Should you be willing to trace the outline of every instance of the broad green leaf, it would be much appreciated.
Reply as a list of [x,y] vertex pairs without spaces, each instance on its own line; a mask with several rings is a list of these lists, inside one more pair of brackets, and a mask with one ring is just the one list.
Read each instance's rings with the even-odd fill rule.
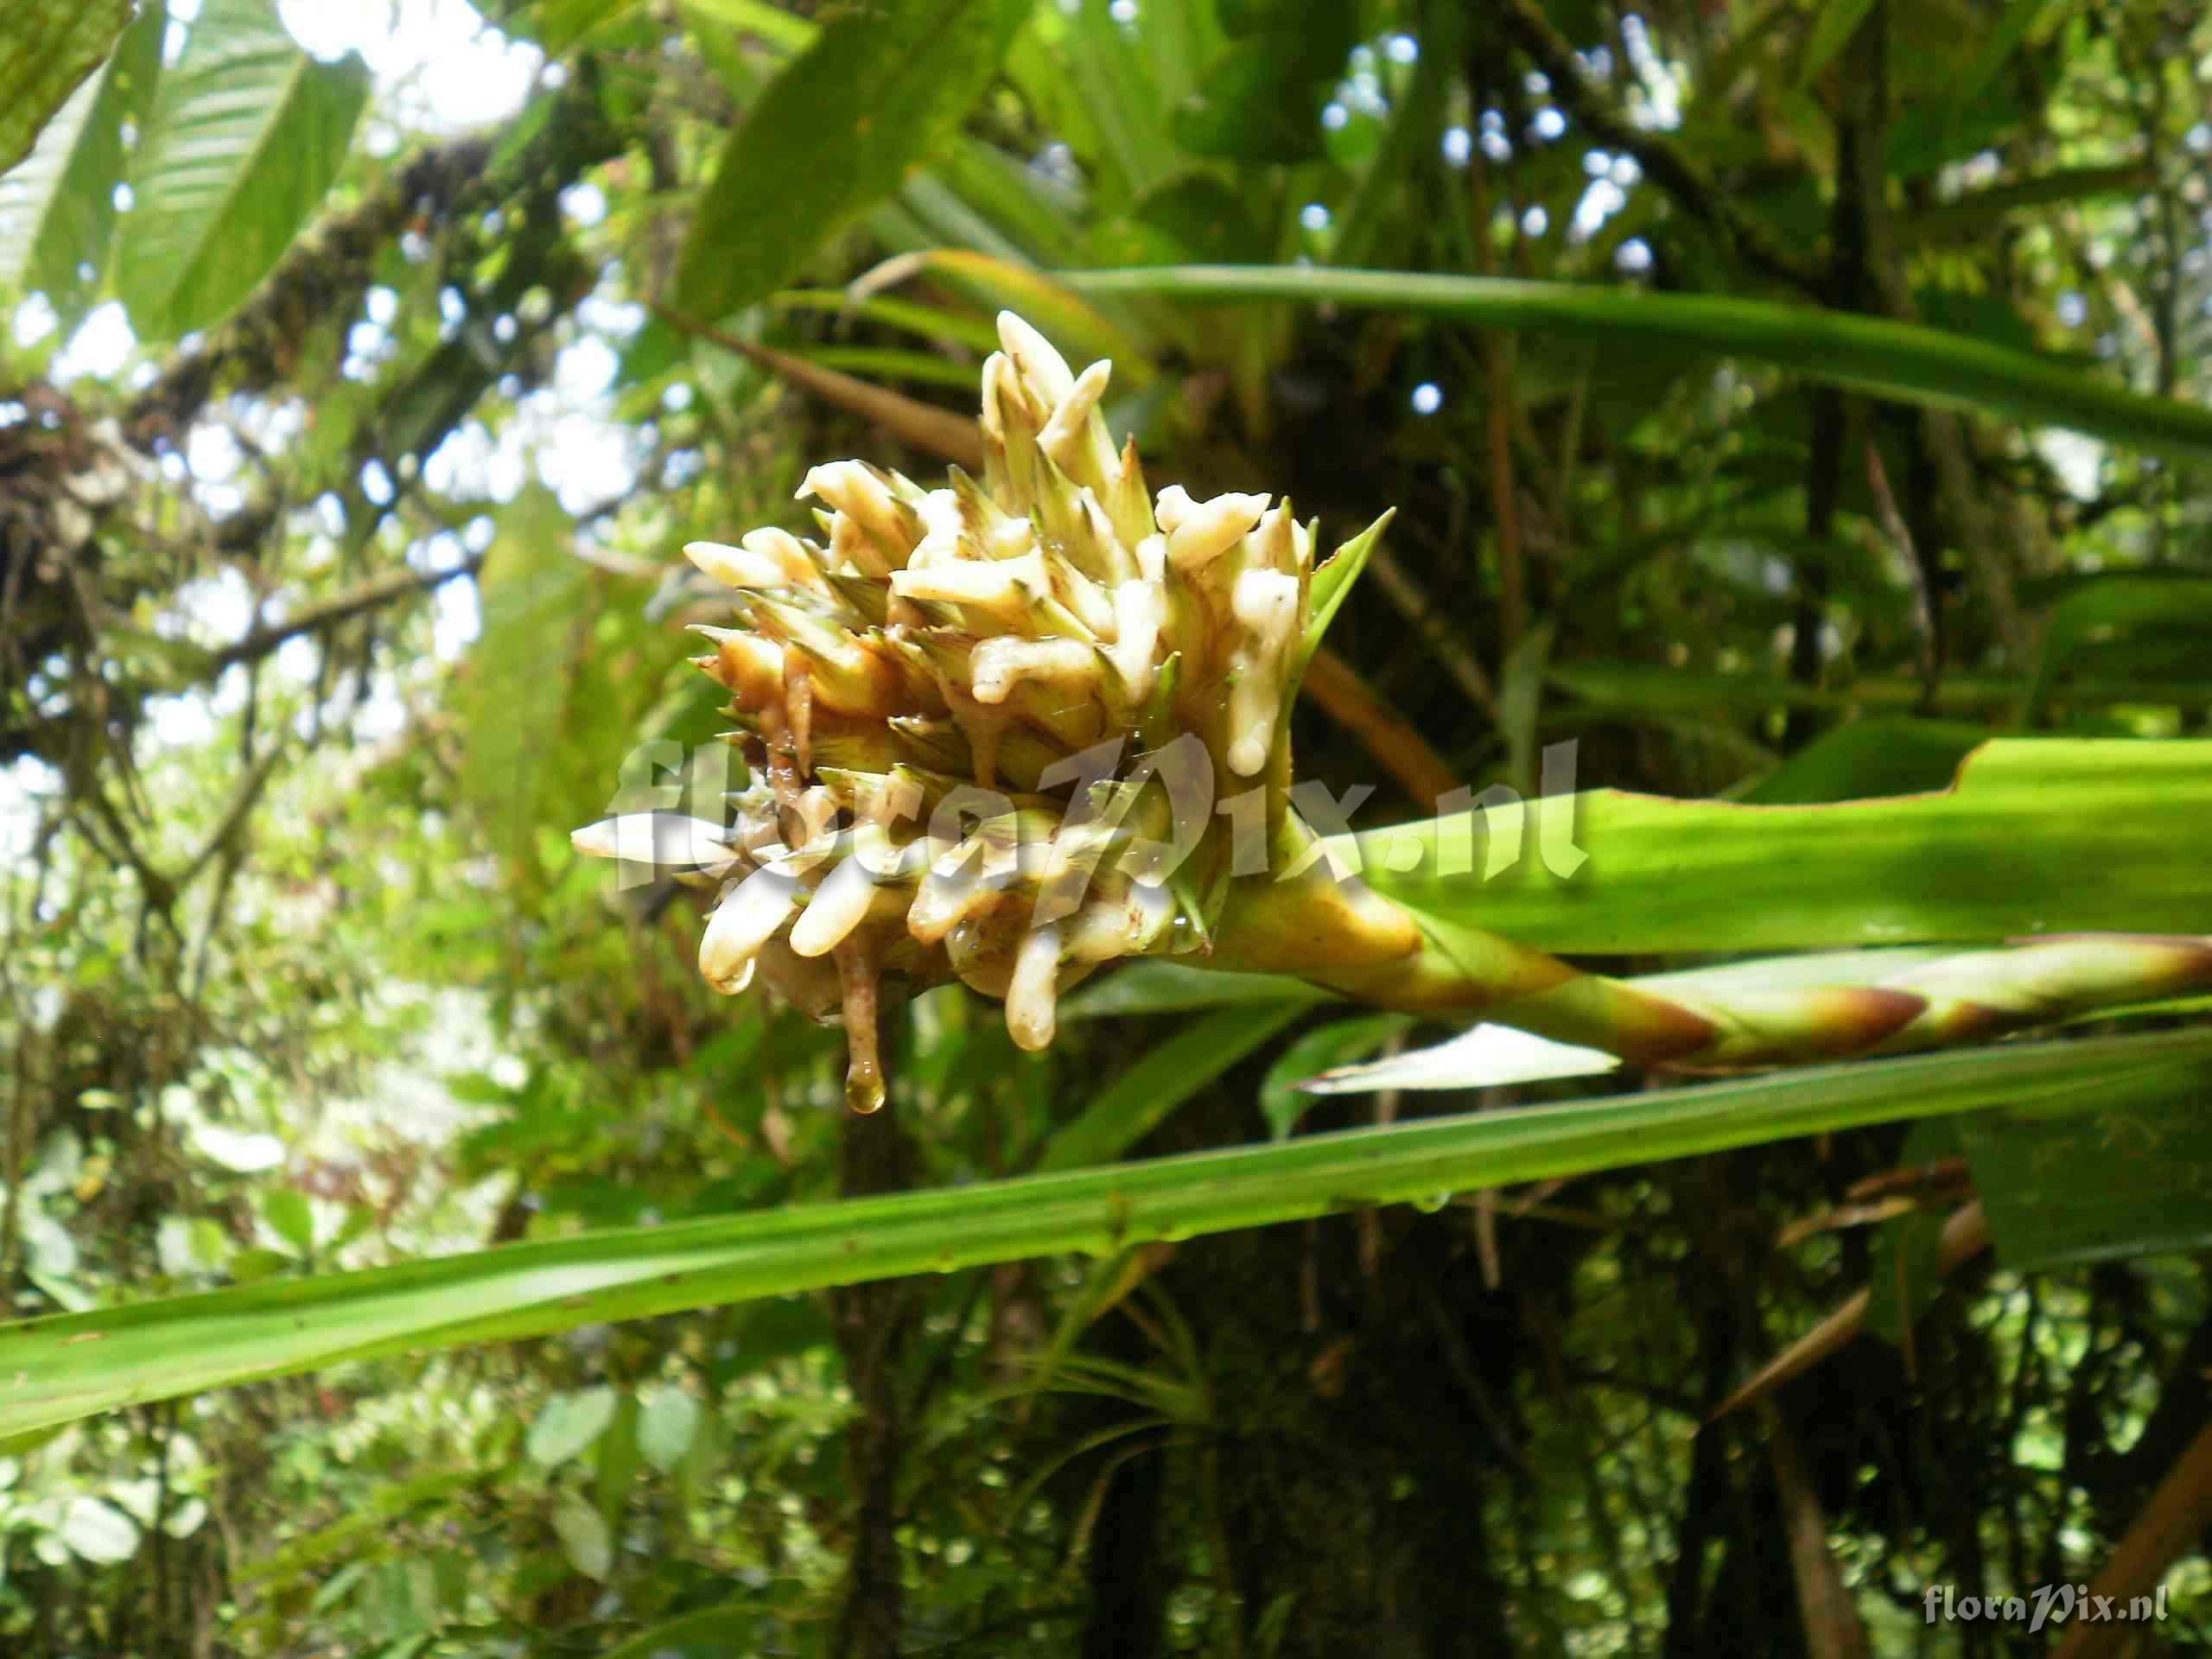
[[784,285],[824,239],[895,189],[907,168],[919,162],[990,84],[1014,34],[1028,16],[1029,0],[914,0],[901,7],[845,9],[752,102],[722,149],[716,171],[695,213],[677,278],[677,303],[693,316],[717,320]]
[[702,1409],[691,1395],[677,1387],[661,1386],[643,1395],[638,1430],[638,1445],[646,1461],[663,1474],[671,1471],[689,1452],[698,1429]]
[[1764,805],[1813,804],[1940,791],[1950,785],[1965,758],[1987,739],[1986,728],[1966,723],[1878,717],[1853,721],[1827,733],[1796,753],[1742,797],[1745,803]]
[[613,1534],[597,1510],[579,1494],[565,1491],[556,1502],[551,1523],[570,1565],[580,1573],[594,1580],[606,1580],[612,1568],[613,1555]]
[[283,256],[336,178],[370,88],[368,70],[357,55],[331,65],[317,62],[296,45],[270,0],[204,0],[178,62],[167,70],[129,174],[134,204],[120,226],[116,253],[117,286],[141,339],[169,339],[218,321],[238,306]]
[[126,31],[99,75],[82,85],[42,133],[30,156],[0,178],[0,289],[44,293],[67,327],[87,308],[107,254],[117,216],[115,188],[125,171],[124,123],[145,126],[160,73],[162,41],[167,24],[166,6],[151,3]]
[[2018,1273],[2158,1253],[2196,1253],[2212,1246],[2212,1132],[2201,1094],[2119,1097],[2096,1110],[2075,1116],[2052,1116],[2026,1103],[1959,1123],[1959,1140],[1982,1200],[1999,1258],[2007,1269]]
[[2145,395],[2031,354],[1925,327],[1816,308],[1737,298],[1503,278],[1296,267],[1185,266],[1058,273],[1059,280],[1087,295],[1159,296],[1183,301],[1277,300],[1413,312],[1484,327],[1549,332],[1624,345],[1635,343],[1766,362],[1820,381],[1891,399],[1993,415],[2026,424],[2066,428],[2183,461],[2212,457],[2212,409]]
[[296,1189],[282,1187],[270,1189],[260,1196],[259,1202],[263,1217],[274,1232],[302,1257],[314,1251],[315,1224],[311,1205],[306,1196]]
[[530,1428],[525,1445],[531,1459],[547,1468],[556,1467],[582,1454],[601,1436],[614,1416],[618,1399],[611,1388],[601,1386],[576,1392],[556,1394],[546,1403]]
[[573,523],[550,490],[531,484],[502,515],[500,531],[479,577],[483,622],[454,701],[467,742],[461,787],[497,848],[525,862],[533,856],[538,831],[545,825],[558,754],[547,741],[550,734],[567,732],[581,677],[575,672],[576,653],[588,643],[577,628],[578,619],[590,613],[591,571],[569,550]]
[[1303,1011],[1303,1003],[1269,1002],[1223,1008],[1190,1024],[1139,1058],[1093,1099],[1081,1116],[1051,1136],[1038,1161],[1039,1170],[1064,1170],[1115,1160],[1192,1096],[1285,1027]]
[[[1694,951],[1738,953],[1950,940],[1986,940],[2074,931],[2212,933],[2212,862],[2202,855],[2203,825],[2212,822],[2212,741],[1995,740],[1973,753],[1947,792],[1810,806],[1762,806],[1594,791],[1478,813],[1470,872],[1440,862],[1435,821],[1361,834],[1357,843],[1368,884],[1409,908],[1550,950],[1607,955]],[[1520,857],[1487,881],[1488,837],[1519,838]],[[1541,850],[1548,834],[1561,868],[1568,843],[1587,859],[1567,875],[1554,874]],[[1444,820],[1443,849],[1465,851],[1465,818]]]
[[0,172],[10,168],[30,154],[41,131],[105,57],[132,17],[131,0],[81,0],[81,3],[55,4],[48,0],[13,0],[0,10]]
[[537,1243],[0,1325],[0,1437],[139,1402],[371,1357],[508,1340],[782,1294],[1073,1251],[1109,1255],[1135,1243],[1182,1239],[1459,1191],[1576,1174],[1906,1118],[2035,1103],[2094,1111],[2122,1098],[2201,1097],[2212,1058],[2212,1027],[2185,1031],[1942,1053],[1512,1110],[1444,1117],[1197,1154]]
[[2053,699],[2065,697],[2074,683],[2136,680],[2152,683],[2202,672],[2208,658],[2204,643],[2212,626],[2212,580],[2193,572],[2113,573],[2091,579],[2063,599],[2051,611],[2032,687],[2027,694],[2027,708],[2038,711]]
[[1171,129],[1182,149],[1194,155],[1257,164],[1300,162],[1319,158],[1324,147],[1320,112],[1329,87],[1342,75],[1347,54],[1357,38],[1358,12],[1338,0],[1254,0],[1254,3],[1219,9],[1224,24],[1235,36],[1206,64],[1192,96],[1173,111]]

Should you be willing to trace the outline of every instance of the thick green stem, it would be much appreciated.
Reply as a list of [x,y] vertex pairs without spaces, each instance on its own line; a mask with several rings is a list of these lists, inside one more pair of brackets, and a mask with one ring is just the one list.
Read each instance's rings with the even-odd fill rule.
[[1555,957],[1497,935],[1408,911],[1353,879],[1339,879],[1324,856],[1299,868],[1313,849],[1313,834],[1294,813],[1284,817],[1271,868],[1300,873],[1282,879],[1251,876],[1232,883],[1209,965],[1229,969],[1294,975],[1375,1006],[1448,1017],[1483,1018],[1562,1042],[1605,1050],[1637,1065],[1726,1068],[1808,1063],[1872,1052],[1898,1053],[1975,1040],[2098,1009],[2179,995],[2212,982],[2212,939],[2118,934],[2063,936],[1889,965],[1873,956],[1878,976],[1840,975],[1833,982],[1810,982],[1748,965],[1624,981],[1585,972]]

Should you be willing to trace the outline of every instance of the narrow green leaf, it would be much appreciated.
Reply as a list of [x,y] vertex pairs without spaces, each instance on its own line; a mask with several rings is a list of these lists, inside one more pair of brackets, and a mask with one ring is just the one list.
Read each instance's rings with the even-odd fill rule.
[[1992,233],[2005,214],[2020,209],[2104,197],[2138,194],[2156,186],[2156,170],[2146,162],[2068,168],[1968,191],[1951,200],[1931,202],[1913,212],[1902,224],[1904,236],[1914,242],[1960,242]]
[[965,249],[925,250],[895,257],[861,276],[848,290],[858,302],[888,286],[925,274],[993,308],[1012,308],[1062,349],[1076,365],[1102,359],[1110,360],[1117,394],[1151,385],[1160,372],[1146,346],[1096,307],[1055,279],[1023,264]]
[[1358,1016],[1337,1021],[1306,1033],[1290,1045],[1269,1071],[1259,1095],[1260,1109],[1275,1141],[1287,1138],[1306,1111],[1316,1103],[1317,1096],[1300,1086],[1319,1072],[1364,1059],[1411,1027],[1414,1020],[1403,1014],[1383,1014]]
[[771,1611],[759,1601],[739,1599],[682,1615],[607,1651],[603,1659],[721,1659],[722,1656],[739,1651],[759,1637],[763,1619]]
[[127,30],[99,77],[82,85],[41,134],[31,155],[0,179],[0,289],[42,292],[57,310],[65,332],[88,308],[106,258],[117,217],[116,188],[126,168],[123,133],[126,121],[146,126],[160,73],[167,7],[150,3]]
[[2160,1090],[2200,1099],[2212,1064],[2212,1027],[2153,1035],[2003,1046],[1515,1110],[1452,1116],[1154,1160],[563,1239],[0,1325],[0,1437],[123,1406],[381,1355],[501,1341],[786,1293],[1073,1251],[1107,1255],[1131,1245],[1308,1218],[1343,1209],[1697,1154],[1872,1123],[2034,1102],[2089,1110]]
[[1961,409],[2031,424],[2066,428],[2183,461],[2212,458],[2212,408],[2139,394],[2026,353],[1922,327],[1808,306],[1604,286],[1416,273],[1315,268],[1193,266],[1058,273],[1059,280],[1091,296],[1158,296],[1184,301],[1274,300],[1408,311],[1491,327],[1549,331],[1613,343],[1636,342],[1767,362],[1813,379],[1904,402]]
[[[2204,826],[2212,821],[2212,741],[2026,740],[1993,741],[1973,753],[1948,791],[1825,805],[1764,806],[1596,791],[1506,806],[1477,815],[1471,871],[1459,873],[1439,860],[1440,824],[1420,822],[1357,837],[1366,881],[1413,910],[1505,935],[1542,950],[1603,955],[1700,951],[1729,953],[2013,938],[2075,931],[2212,933],[2212,862],[2202,855]],[[1518,860],[1487,880],[1488,837],[1521,846]],[[1464,847],[1465,817],[1443,821],[1442,848]]]
[[632,1485],[644,1461],[639,1433],[642,1413],[638,1397],[626,1392],[619,1395],[610,1422],[596,1440],[593,1488],[598,1513],[611,1532],[618,1532]]
[[1139,958],[1081,988],[1060,1005],[1062,1020],[1170,1013],[1180,1014],[1203,1008],[1258,1003],[1293,1003],[1301,1007],[1335,998],[1333,993],[1288,976],[1236,973],[1202,969],[1169,958]]
[[31,152],[42,130],[99,65],[132,17],[131,0],[79,0],[79,3],[55,4],[50,0],[13,0],[0,10],[0,172],[12,168]]
[[[1678,670],[1662,664],[1590,660],[1552,666],[1550,683],[1606,711],[1645,719],[1802,708],[1849,714],[1863,708],[1909,711],[1923,703],[1925,690],[1916,680],[1872,677],[1835,686],[1810,686],[1775,675]],[[2212,664],[2168,677],[2086,676],[2067,682],[2068,701],[2078,706],[2160,702],[2197,708],[2212,705]],[[2021,703],[2022,683],[2017,676],[1947,674],[1936,688],[1935,703],[1940,710],[2009,714]]]
[[2009,0],[2005,11],[1955,89],[1961,102],[1970,101],[1985,90],[2040,16],[2049,7],[2051,0]]
[[336,179],[370,87],[367,67],[356,54],[334,64],[319,63],[296,47],[270,0],[204,0],[179,61],[166,72],[130,173],[134,207],[123,219],[116,252],[117,285],[141,338],[167,339],[213,324],[240,303],[283,254]]
[[978,378],[976,366],[929,353],[881,346],[813,346],[793,354],[807,362],[878,384],[899,381],[922,385],[933,385],[963,392],[972,391]]
[[1801,86],[1811,83],[1821,73],[1849,41],[1872,8],[1873,0],[1827,0],[1819,11],[1799,67],[1798,81]]
[[1029,15],[1029,0],[913,0],[893,8],[855,7],[844,10],[754,99],[724,147],[717,169],[695,213],[677,279],[677,306],[693,316],[722,317],[785,284],[825,238],[895,189],[906,169],[920,162],[991,82],[1015,30]]
[[1053,1134],[1037,1162],[1040,1171],[1063,1170],[1109,1162],[1116,1158],[1185,1101],[1286,1027],[1303,1011],[1302,1004],[1274,1002],[1223,1008],[1184,1027],[1164,1043],[1148,1051],[1096,1097],[1079,1117]]
[[[1875,1235],[1870,1262],[1866,1328],[1886,1340],[1897,1343],[1942,1287],[1941,1240],[1948,1211],[1941,1205],[1918,1209],[1882,1224]],[[1944,1117],[1927,1120],[1914,1126],[1896,1160],[1901,1168],[1922,1167],[1960,1154],[1960,1128],[1973,1118]]]
[[906,330],[940,343],[961,345],[985,355],[1001,349],[995,326],[988,317],[897,299],[879,298],[857,301],[841,289],[795,289],[779,291],[769,298],[772,308],[829,313],[841,319],[859,318]]
[[690,9],[758,38],[786,52],[803,51],[812,44],[820,32],[817,24],[785,10],[766,0],[683,0]]
[[1387,511],[1357,537],[1340,546],[1333,556],[1313,572],[1311,582],[1311,612],[1303,639],[1300,658],[1300,668],[1322,642],[1328,628],[1367,564],[1395,512],[1395,508]]

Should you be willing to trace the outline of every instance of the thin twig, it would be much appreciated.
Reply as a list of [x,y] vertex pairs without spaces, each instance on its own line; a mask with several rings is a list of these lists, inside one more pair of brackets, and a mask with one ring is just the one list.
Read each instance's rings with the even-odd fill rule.
[[279,624],[256,627],[211,655],[211,668],[216,671],[235,664],[259,661],[293,639],[328,629],[414,593],[432,591],[455,579],[477,575],[484,560],[480,555],[467,557],[454,566],[425,573],[405,568],[391,570],[320,603],[307,607]]
[[[1721,1402],[1706,1419],[1708,1424],[1755,1401],[1765,1397],[1848,1344],[1863,1331],[1871,1305],[1871,1292],[1863,1289],[1848,1299]],[[1938,1271],[1947,1274],[1987,1247],[1991,1237],[1982,1204],[1979,1199],[1955,1211],[1944,1224],[1938,1245]]]

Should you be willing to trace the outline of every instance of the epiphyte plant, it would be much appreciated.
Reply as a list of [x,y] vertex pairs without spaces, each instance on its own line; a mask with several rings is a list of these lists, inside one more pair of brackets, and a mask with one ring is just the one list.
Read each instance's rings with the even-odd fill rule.
[[[813,1017],[843,1020],[849,1046],[848,1101],[866,1112],[886,1098],[876,1034],[883,1000],[957,979],[1003,1001],[1012,1037],[1033,1051],[1052,1041],[1058,995],[1103,964],[1132,955],[1185,954],[1204,967],[1294,974],[1375,1005],[1501,1023],[1656,1067],[1733,1069],[1934,1046],[2212,982],[2212,942],[2191,938],[2069,936],[1930,958],[1923,953],[1890,976],[1825,984],[1757,972],[1630,982],[1589,973],[1498,935],[1405,908],[1338,874],[1293,802],[1289,712],[1303,669],[1390,515],[1317,563],[1315,524],[1300,524],[1287,499],[1148,489],[1133,440],[1116,447],[1100,410],[1111,366],[1098,361],[1079,373],[1029,324],[1006,312],[982,376],[982,479],[954,469],[938,489],[855,460],[815,466],[802,481],[823,540],[769,528],[685,548],[695,565],[734,591],[734,627],[702,626],[712,649],[696,663],[724,687],[749,775],[729,826],[696,821],[665,861],[716,889],[698,961],[714,988],[734,995],[760,976]],[[634,856],[632,826],[618,817],[575,832],[581,851]]]

